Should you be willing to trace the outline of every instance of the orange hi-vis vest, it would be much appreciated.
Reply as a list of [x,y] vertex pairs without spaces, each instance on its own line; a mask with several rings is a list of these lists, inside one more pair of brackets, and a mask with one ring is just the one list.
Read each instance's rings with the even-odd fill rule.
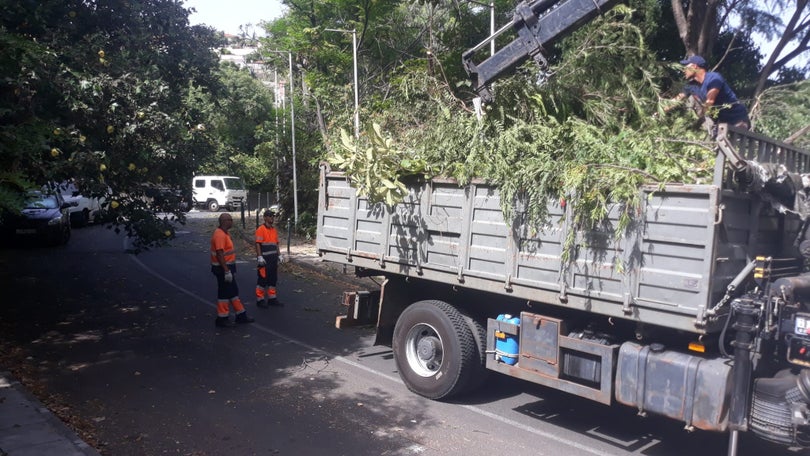
[[216,253],[218,249],[223,251],[226,264],[231,265],[236,263],[236,255],[233,242],[229,234],[220,228],[218,227],[213,234],[210,241],[210,246],[211,264],[214,266],[220,266]]
[[278,240],[278,235],[277,230],[273,227],[269,228],[263,224],[258,227],[255,233],[255,242],[259,244],[262,256],[269,256],[279,253]]

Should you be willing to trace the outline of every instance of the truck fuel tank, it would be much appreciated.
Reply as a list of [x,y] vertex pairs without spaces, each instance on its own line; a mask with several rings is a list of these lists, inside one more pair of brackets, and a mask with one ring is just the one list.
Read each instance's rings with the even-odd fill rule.
[[638,408],[640,414],[651,412],[686,422],[686,427],[714,431],[725,431],[727,427],[731,377],[731,361],[722,358],[708,359],[673,351],[666,350],[662,344],[642,345],[632,342],[626,342],[620,347],[615,384],[616,399],[619,403]]

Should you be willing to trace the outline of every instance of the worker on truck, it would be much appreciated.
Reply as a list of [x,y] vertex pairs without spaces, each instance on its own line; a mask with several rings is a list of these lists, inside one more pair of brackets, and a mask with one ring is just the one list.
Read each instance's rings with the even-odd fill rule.
[[[691,96],[696,96],[702,103],[705,114],[717,123],[726,123],[741,128],[750,129],[750,121],[746,107],[738,98],[730,86],[719,73],[708,71],[706,61],[702,56],[694,55],[679,62],[684,66],[683,71],[684,77],[688,82],[684,90],[672,100],[679,102]],[[665,113],[671,110],[674,106],[664,108]]]

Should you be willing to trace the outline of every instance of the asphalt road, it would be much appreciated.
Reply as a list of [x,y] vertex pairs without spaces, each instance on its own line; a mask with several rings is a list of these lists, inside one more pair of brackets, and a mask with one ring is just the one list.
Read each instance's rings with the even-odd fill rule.
[[[296,264],[282,266],[279,295],[287,306],[264,310],[253,306],[254,262],[247,244],[237,277],[242,297],[257,322],[231,329],[215,329],[215,282],[208,268],[208,237],[215,224],[209,213],[191,213],[193,229],[183,229],[172,246],[134,255],[126,253],[126,239],[98,225],[76,230],[68,246],[55,248],[12,246],[0,250],[0,275],[6,295],[0,308],[0,362],[104,455],[493,455],[726,455],[726,435],[685,431],[680,423],[661,418],[636,416],[635,410],[621,406],[608,407],[556,391],[493,374],[480,392],[451,403],[433,402],[411,394],[399,380],[389,348],[373,346],[373,330],[367,328],[335,329],[334,320],[342,311],[341,292],[356,285]],[[800,454],[742,435],[740,456]]]

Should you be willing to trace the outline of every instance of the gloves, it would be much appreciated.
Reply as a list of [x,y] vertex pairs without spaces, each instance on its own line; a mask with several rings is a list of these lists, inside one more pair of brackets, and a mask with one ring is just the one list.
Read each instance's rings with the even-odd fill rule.
[[266,261],[263,256],[258,256],[257,258],[257,262],[259,267],[265,267],[266,265]]
[[279,255],[278,259],[278,263],[281,264],[285,263],[287,261],[284,255]]
[[231,283],[233,280],[233,275],[230,270],[224,273],[224,281],[227,283]]

